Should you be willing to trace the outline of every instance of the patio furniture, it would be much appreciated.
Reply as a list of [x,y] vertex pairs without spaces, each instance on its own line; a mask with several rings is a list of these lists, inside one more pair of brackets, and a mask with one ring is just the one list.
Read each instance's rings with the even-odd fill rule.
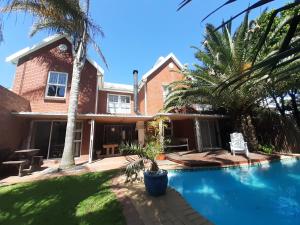
[[20,178],[23,174],[23,170],[24,166],[28,163],[26,160],[20,160],[16,161],[5,161],[1,163],[4,165],[11,165],[20,167],[18,169],[18,176],[20,176]]
[[19,150],[15,151],[15,155],[21,160],[26,160],[27,163],[24,165],[29,165],[29,167],[28,169],[24,169],[25,172],[25,170],[29,172],[30,172],[34,170],[39,169],[43,163],[43,156],[36,156],[36,154],[41,150],[39,149],[26,149],[22,150]]
[[32,160],[31,167],[32,170],[36,170],[40,169],[43,164],[43,156],[33,156]]
[[169,143],[163,147],[167,148],[166,149],[170,148],[174,148],[185,147],[188,151],[189,149],[188,138],[172,138],[170,142],[171,143]]
[[231,134],[230,135],[231,142],[229,142],[231,151],[231,152],[234,156],[236,153],[245,153],[248,158],[249,153],[248,149],[247,142],[245,142],[242,134],[236,132]]
[[116,144],[107,144],[103,145],[104,150],[105,149],[107,157],[109,155],[115,155],[115,151],[118,147],[120,145]]

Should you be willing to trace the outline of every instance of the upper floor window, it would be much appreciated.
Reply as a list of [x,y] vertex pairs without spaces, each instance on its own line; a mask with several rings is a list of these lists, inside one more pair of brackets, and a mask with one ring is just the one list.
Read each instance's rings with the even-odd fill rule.
[[66,95],[67,79],[68,74],[66,73],[60,72],[56,72],[50,71],[49,73],[47,85],[46,90],[46,97],[63,98],[65,98]]
[[107,112],[110,113],[131,114],[130,96],[125,95],[121,95],[109,94],[107,98]]
[[166,101],[166,99],[169,94],[171,90],[172,89],[168,86],[170,85],[164,85],[162,86],[163,90],[163,101]]

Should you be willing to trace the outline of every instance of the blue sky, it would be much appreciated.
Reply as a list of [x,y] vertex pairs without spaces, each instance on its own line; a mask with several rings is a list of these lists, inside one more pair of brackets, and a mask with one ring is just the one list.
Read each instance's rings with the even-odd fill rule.
[[[194,0],[179,12],[175,11],[181,0],[131,0],[127,1],[119,0],[91,0],[91,15],[96,23],[102,27],[105,34],[104,38],[98,38],[98,42],[101,47],[109,66],[108,70],[94,51],[90,48],[89,56],[98,62],[105,70],[105,81],[130,84],[132,83],[132,69],[138,69],[140,77],[151,68],[159,56],[165,56],[172,52],[176,55],[181,62],[191,65],[197,62],[194,57],[195,50],[190,46],[200,46],[203,38],[205,23],[201,23],[201,19],[226,0]],[[50,34],[46,33],[40,33],[30,39],[28,34],[33,21],[30,15],[13,15],[3,17],[4,29],[4,42],[0,44],[0,85],[11,88],[15,71],[15,66],[4,61],[6,57],[19,50],[37,43]],[[219,25],[223,19],[227,19],[231,16],[238,12],[250,3],[255,1],[238,0],[237,2],[224,8],[206,21],[215,25]],[[272,8],[283,4],[287,0],[275,0],[275,2],[268,4],[268,8]],[[252,11],[251,16],[256,17],[265,7]]]

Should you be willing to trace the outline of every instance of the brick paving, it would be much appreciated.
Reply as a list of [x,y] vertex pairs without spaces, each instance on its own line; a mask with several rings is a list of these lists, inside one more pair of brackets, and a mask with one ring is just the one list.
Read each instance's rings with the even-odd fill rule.
[[193,209],[191,207],[181,196],[179,193],[172,189],[168,188],[166,195],[158,197],[152,197],[148,195],[145,191],[145,187],[142,183],[124,184],[125,178],[119,177],[115,178],[113,184],[113,189],[117,196],[122,203],[122,197],[124,200],[124,196],[127,196],[127,201],[132,202],[128,204],[130,208],[134,207],[136,209],[129,209],[135,211],[138,215],[124,212],[125,218],[131,217],[131,223],[126,224],[163,225],[211,225],[213,224]]
[[175,162],[188,167],[222,167],[240,165],[257,163],[266,162],[274,160],[278,160],[287,157],[291,157],[287,155],[275,154],[270,155],[259,153],[249,153],[249,157],[241,154],[233,156],[231,153],[226,150],[219,150],[217,151],[210,151],[198,153],[199,152],[179,152],[167,154],[166,158],[171,161]]
[[[145,193],[144,185],[140,183],[128,184],[124,183],[125,178],[121,176],[114,179],[112,183],[112,189],[116,195],[122,206],[124,214],[126,218],[127,224],[134,225],[167,225],[171,224],[178,225],[208,225],[212,224],[189,206],[179,193],[172,189],[168,189],[166,196],[156,197],[151,197]],[[233,156],[226,151],[218,151],[214,152],[195,153],[187,152],[182,152],[172,153],[172,161],[168,160],[158,161],[159,166],[164,169],[177,169],[188,168],[187,163],[196,162],[191,166],[226,166],[247,163],[260,162],[287,157],[295,156],[296,155],[286,156],[281,155],[271,156],[254,153],[250,153],[249,159],[242,155]],[[15,183],[32,181],[36,180],[47,179],[54,177],[70,175],[79,175],[88,172],[104,171],[108,170],[124,168],[131,161],[128,157],[120,156],[95,161],[89,165],[86,158],[83,157],[75,160],[77,165],[75,169],[69,171],[57,172],[59,161],[55,160],[44,161],[44,170],[23,177],[13,176],[0,180],[0,185],[7,185]],[[170,153],[167,158],[170,158]],[[181,164],[176,163],[180,161]],[[134,158],[135,156],[129,156]]]
[[[45,160],[43,165],[41,171],[37,171],[31,174],[26,175],[22,177],[16,176],[10,176],[0,180],[0,185],[7,185],[24,182],[29,182],[31,181],[47,179],[55,177],[71,175],[79,175],[84,173],[91,172],[106,171],[116,169],[121,169],[126,167],[130,160],[128,157],[122,156],[118,157],[112,157],[106,158],[99,160],[94,161],[89,165],[87,157],[80,157],[75,160],[76,166],[74,169],[65,171],[58,171],[59,160]],[[167,160],[159,161],[160,166],[165,169],[177,169],[184,168],[186,167],[178,164]],[[134,158],[137,156],[130,156],[130,158]]]

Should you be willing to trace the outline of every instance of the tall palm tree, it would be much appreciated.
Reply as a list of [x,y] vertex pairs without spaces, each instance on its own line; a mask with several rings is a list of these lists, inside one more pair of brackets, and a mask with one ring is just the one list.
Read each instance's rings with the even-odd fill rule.
[[186,70],[183,72],[185,79],[171,84],[173,90],[168,97],[165,105],[166,111],[175,110],[179,107],[183,107],[195,104],[211,104],[215,110],[225,112],[231,115],[234,122],[234,126],[237,131],[241,131],[249,142],[251,149],[257,149],[257,141],[251,115],[254,107],[258,105],[264,94],[263,87],[258,83],[254,85],[250,83],[245,84],[236,89],[229,87],[225,89],[221,93],[216,91],[216,88],[231,77],[241,73],[251,65],[251,61],[254,56],[253,39],[258,35],[254,35],[258,31],[255,21],[248,22],[248,14],[246,14],[244,20],[232,35],[230,23],[220,31],[216,31],[214,26],[209,23],[206,27],[206,36],[203,50],[197,49],[195,56],[200,61],[200,65],[195,65],[195,70]]
[[64,149],[62,158],[60,164],[60,168],[63,169],[69,168],[75,165],[74,158],[73,144],[78,104],[78,99],[80,79],[80,75],[86,61],[87,47],[88,44],[92,44],[95,49],[105,63],[106,63],[102,53],[94,38],[99,34],[103,36],[103,33],[100,27],[93,23],[93,22],[89,15],[89,0],[79,1],[81,0],[5,0],[6,5],[3,10],[5,12],[28,12],[32,14],[35,20],[30,34],[31,36],[43,30],[67,35],[72,40],[73,60],[73,67],[71,87],[69,100],[67,124]]
[[[271,12],[267,25],[262,33],[260,38],[257,42],[255,50],[256,51],[255,56],[252,60],[251,65],[242,73],[232,77],[228,80],[220,85],[221,90],[231,85],[235,85],[238,86],[250,79],[261,78],[266,79],[265,74],[269,72],[273,77],[278,76],[282,81],[286,75],[295,74],[300,73],[300,68],[295,61],[299,61],[300,55],[300,48],[299,33],[297,29],[299,30],[300,16],[300,12],[299,8],[300,4],[300,0],[295,0],[291,3],[282,5]],[[275,25],[276,30],[280,30],[284,26],[288,25],[286,32],[282,35],[282,39],[278,45],[277,50],[273,52],[266,57],[259,63],[257,63],[257,57],[261,52],[268,39],[271,35],[272,28]],[[217,30],[223,28],[244,13],[249,13],[249,11],[265,5],[276,0],[257,0],[252,4],[247,7],[247,6],[240,12],[234,15],[215,29]],[[238,0],[227,0],[221,5],[206,16],[202,21],[206,20],[210,16],[225,6],[235,3]],[[294,11],[287,19],[282,21],[282,23],[276,24],[276,18],[279,13],[285,14],[288,11]],[[182,0],[178,6],[178,11],[188,4],[192,2],[192,0]],[[295,64],[291,66],[286,66],[288,64]],[[275,73],[275,72],[279,67],[279,72]],[[243,78],[247,76],[247,80]],[[285,66],[285,69],[281,68]]]

